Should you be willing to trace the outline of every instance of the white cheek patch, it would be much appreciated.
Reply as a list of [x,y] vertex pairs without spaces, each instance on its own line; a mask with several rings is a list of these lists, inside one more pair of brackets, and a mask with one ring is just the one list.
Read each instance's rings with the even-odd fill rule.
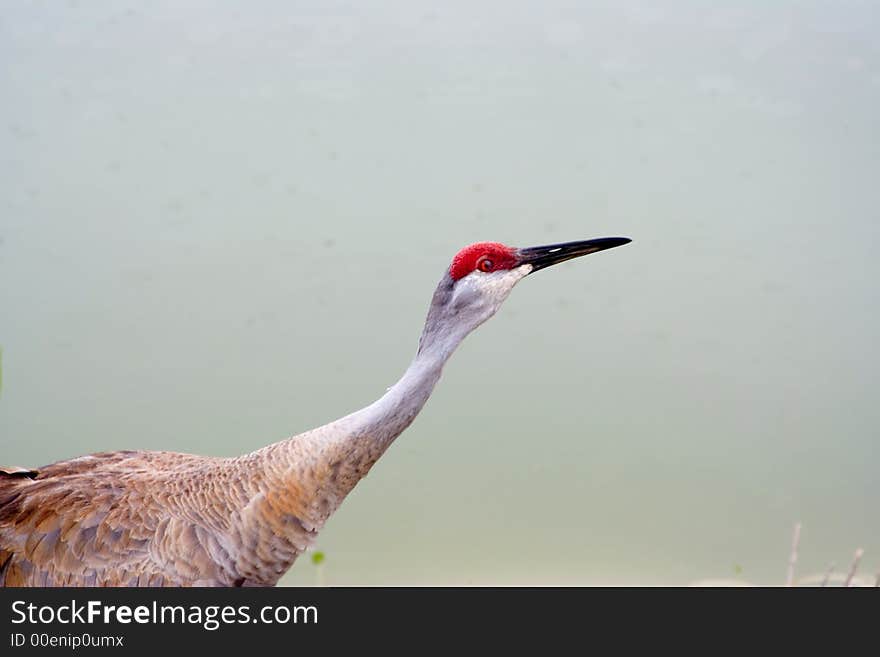
[[457,282],[452,301],[454,305],[464,304],[487,303],[496,309],[507,297],[518,282],[532,271],[533,267],[531,264],[524,264],[513,269],[487,273],[475,271],[462,278]]
[[515,285],[523,278],[532,271],[532,264],[526,264],[513,269],[490,273],[483,276],[485,280],[481,284],[482,292],[487,295],[502,301],[507,297]]

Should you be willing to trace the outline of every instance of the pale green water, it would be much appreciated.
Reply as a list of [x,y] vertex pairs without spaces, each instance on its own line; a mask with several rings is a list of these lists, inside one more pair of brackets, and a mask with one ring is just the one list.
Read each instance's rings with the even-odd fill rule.
[[[328,584],[476,583],[681,583],[736,574],[756,582],[783,582],[792,523],[804,521],[799,574],[847,563],[856,547],[864,547],[863,573],[880,569],[877,357],[880,224],[880,13],[867,2],[694,3],[605,2],[574,9],[567,3],[295,3],[173,2],[4,3],[0,19],[0,340],[3,350],[0,462],[33,465],[104,449],[164,449],[222,455],[241,453],[337,417],[374,399],[402,372],[413,353],[433,286],[457,248],[483,238],[525,245],[620,234],[634,238],[631,245],[552,269],[523,281],[500,314],[464,343],[425,410],[333,517],[319,540]],[[304,559],[284,581],[312,584],[315,567]]]

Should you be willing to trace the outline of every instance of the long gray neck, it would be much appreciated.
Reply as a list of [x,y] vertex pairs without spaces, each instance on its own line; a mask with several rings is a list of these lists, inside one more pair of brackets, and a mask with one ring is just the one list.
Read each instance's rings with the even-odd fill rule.
[[400,433],[406,429],[423,407],[440,377],[444,364],[471,329],[466,321],[451,321],[446,312],[453,289],[454,283],[447,273],[441,280],[434,294],[419,343],[418,353],[400,380],[395,384],[376,402],[331,424],[336,435],[333,439],[347,445],[356,452],[364,448],[362,442],[371,443],[370,454],[377,452],[376,459]]
[[411,423],[427,401],[441,375],[443,363],[417,357],[412,363],[398,382],[393,385],[379,400],[345,418],[346,433],[354,440],[366,440],[382,444],[385,448]]
[[459,332],[444,333],[439,340],[423,341],[416,356],[401,378],[379,399],[368,406],[337,421],[341,429],[339,437],[343,442],[368,440],[384,452],[388,445],[408,427],[424,406],[440,377],[445,364],[467,333]]
[[398,382],[387,391],[385,395],[371,405],[339,421],[348,424],[346,432],[350,432],[350,440],[366,439],[381,447],[382,452],[411,423],[427,401],[441,375],[443,366],[464,338],[476,326],[460,316],[453,318],[448,315],[448,306],[455,284],[447,273],[440,282],[433,296],[419,344],[418,352],[412,363]]
[[445,363],[469,331],[462,326],[451,330],[435,330],[437,324],[444,325],[449,323],[439,321],[432,304],[416,357],[400,379],[378,400],[364,408],[325,425],[267,447],[251,455],[258,460],[257,468],[264,473],[264,491],[271,496],[276,512],[282,511],[298,518],[312,528],[319,528],[362,477],[366,474],[388,447],[412,422],[425,404],[440,377]]
[[[270,536],[277,548],[269,554],[246,554],[246,566],[256,573],[254,580],[272,584],[312,542],[329,517],[381,456],[393,441],[414,419],[426,402],[439,378],[445,361],[454,350],[454,344],[445,344],[436,349],[421,349],[400,380],[373,404],[328,424],[236,459],[236,467],[244,468],[258,483],[241,501],[245,504],[239,516],[243,531],[263,533]],[[462,334],[457,337],[456,345],[463,338]]]

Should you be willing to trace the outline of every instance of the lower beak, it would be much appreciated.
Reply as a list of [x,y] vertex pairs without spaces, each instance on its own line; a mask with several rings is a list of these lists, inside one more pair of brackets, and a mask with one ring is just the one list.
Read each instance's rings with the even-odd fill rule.
[[549,266],[582,256],[630,243],[631,239],[623,237],[609,237],[517,249],[517,256],[520,264],[531,264],[533,268],[531,273]]

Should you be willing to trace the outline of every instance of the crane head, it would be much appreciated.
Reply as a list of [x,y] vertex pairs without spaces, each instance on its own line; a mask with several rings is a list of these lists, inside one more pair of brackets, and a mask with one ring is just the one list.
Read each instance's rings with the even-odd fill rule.
[[420,344],[420,353],[428,345],[449,343],[454,346],[464,336],[489,318],[497,311],[517,282],[531,273],[568,260],[629,243],[631,239],[623,237],[609,237],[523,248],[512,247],[496,242],[481,242],[469,245],[457,253],[435,292]]
[[513,269],[530,265],[530,269],[525,273],[530,273],[554,264],[629,243],[631,239],[622,237],[611,237],[523,248],[512,247],[496,242],[478,242],[465,247],[456,254],[449,269],[449,274],[453,280],[460,280],[466,276],[480,272],[485,274]]

